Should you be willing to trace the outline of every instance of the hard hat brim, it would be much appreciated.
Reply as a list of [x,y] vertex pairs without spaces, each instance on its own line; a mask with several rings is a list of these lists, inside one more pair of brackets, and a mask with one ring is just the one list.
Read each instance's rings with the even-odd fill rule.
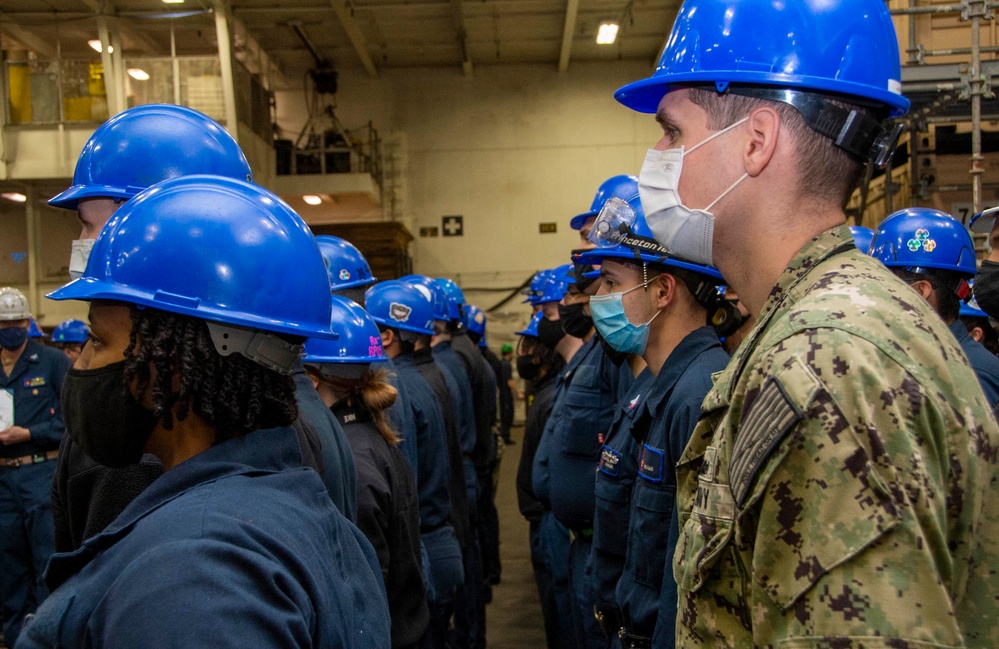
[[50,206],[76,211],[80,200],[86,198],[98,198],[129,199],[138,193],[138,189],[133,193],[124,192],[119,188],[101,185],[74,185],[47,201]]
[[[81,277],[46,295],[46,297],[55,301],[74,300],[84,301],[101,300],[118,301],[161,310],[204,320],[233,325],[232,313],[219,311],[200,305],[198,298],[186,298],[158,292],[152,295],[145,292],[87,277]],[[240,326],[267,332],[285,334],[306,338],[337,340],[340,335],[329,328],[315,330],[250,315],[244,313],[238,322]]]
[[970,222],[969,227],[973,232],[985,234],[989,234],[993,229],[997,215],[999,215],[999,206],[997,206],[983,211],[973,216]]
[[578,231],[581,230],[586,221],[590,218],[596,217],[599,212],[589,211],[571,218],[570,225],[571,229]]

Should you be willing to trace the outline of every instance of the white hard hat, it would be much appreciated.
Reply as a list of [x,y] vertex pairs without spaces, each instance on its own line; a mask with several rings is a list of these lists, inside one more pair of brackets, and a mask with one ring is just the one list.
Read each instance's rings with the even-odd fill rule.
[[997,215],[999,215],[999,206],[997,206],[983,211],[973,216],[969,224],[970,228],[973,232],[986,234],[990,233],[994,225]]
[[26,320],[31,318],[28,301],[25,295],[20,291],[11,287],[0,288],[0,321],[7,321]]

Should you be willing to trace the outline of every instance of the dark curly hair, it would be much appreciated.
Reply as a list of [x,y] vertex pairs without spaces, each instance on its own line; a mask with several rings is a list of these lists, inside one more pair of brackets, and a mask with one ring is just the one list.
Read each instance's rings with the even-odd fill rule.
[[132,324],[123,380],[140,396],[151,387],[153,414],[167,430],[172,429],[175,405],[177,419],[183,421],[192,410],[214,428],[216,444],[261,429],[291,425],[298,415],[294,379],[263,367],[238,354],[223,357],[216,350],[204,320],[153,309],[132,307]]

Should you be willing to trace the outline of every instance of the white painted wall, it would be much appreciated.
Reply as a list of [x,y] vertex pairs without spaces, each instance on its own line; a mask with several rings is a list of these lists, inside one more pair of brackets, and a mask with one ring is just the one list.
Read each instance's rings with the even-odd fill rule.
[[[614,101],[612,92],[623,84],[649,75],[652,67],[640,62],[573,64],[568,74],[559,75],[551,65],[477,66],[474,78],[465,78],[459,69],[407,69],[383,71],[379,80],[349,71],[341,73],[336,112],[348,130],[371,120],[388,141],[401,141],[401,217],[417,238],[411,247],[417,273],[453,276],[464,286],[514,286],[538,269],[564,263],[579,237],[567,226],[571,216],[588,209],[597,185],[612,175],[638,172],[645,152],[660,136],[652,116],[634,113]],[[278,123],[286,137],[295,138],[306,119],[302,93],[297,91],[277,94]],[[419,238],[419,227],[440,226],[442,215],[464,215],[464,237]],[[557,234],[538,234],[539,222],[558,222]]]

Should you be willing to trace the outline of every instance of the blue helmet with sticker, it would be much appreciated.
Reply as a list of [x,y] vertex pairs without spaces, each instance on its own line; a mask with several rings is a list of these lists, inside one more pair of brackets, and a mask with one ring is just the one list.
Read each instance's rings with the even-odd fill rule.
[[910,103],[901,93],[900,59],[896,33],[887,6],[880,0],[830,0],[826,2],[776,2],[772,0],[686,0],[680,9],[653,76],[626,85],[615,93],[616,99],[629,108],[646,113],[655,113],[663,96],[676,84],[705,84],[723,91],[730,84],[803,91],[854,98],[889,107],[893,117],[902,116]]
[[968,277],[974,277],[977,268],[974,244],[970,233],[962,223],[944,212],[929,208],[914,207],[897,211],[886,218],[879,226],[872,242],[869,254],[891,268],[905,268],[917,273],[925,269],[952,271]]
[[365,295],[365,307],[372,320],[383,326],[425,335],[434,335],[434,316],[431,292],[426,287],[398,280],[388,280],[376,284],[369,288]]
[[341,296],[332,296],[331,320],[330,327],[341,335],[335,340],[316,339],[312,338],[306,340],[304,362],[312,364],[337,363],[365,364],[387,360],[381,341],[380,333],[375,323],[364,309],[349,299]]
[[252,182],[253,175],[245,156],[233,137],[219,124],[206,115],[188,107],[166,104],[148,104],[129,109],[111,118],[98,128],[85,145],[78,159],[72,185],[48,201],[52,206],[75,210],[80,199],[96,197],[130,199],[144,189],[164,180],[194,174],[214,175]]
[[401,277],[399,280],[424,286],[430,291],[432,297],[434,320],[449,321],[448,300],[443,290],[436,280],[422,275],[412,274]]
[[367,261],[360,251],[354,245],[342,238],[330,235],[316,235],[315,240],[326,264],[332,292],[369,285],[378,281],[374,277]]
[[82,321],[75,319],[67,319],[60,323],[54,328],[51,339],[55,343],[83,343],[87,341],[90,335],[90,330],[87,324]]
[[574,230],[580,230],[588,219],[598,216],[607,200],[615,197],[625,200],[638,193],[638,177],[631,175],[616,175],[603,182],[597,190],[589,210],[572,218],[569,226]]
[[330,327],[330,291],[324,263],[308,226],[285,202],[261,186],[225,177],[192,175],[171,179],[151,187],[123,205],[100,232],[83,275],[47,296],[52,300],[114,300],[205,320],[217,351],[223,355],[238,353],[257,363],[280,372],[290,372],[298,358],[301,347],[271,334],[285,334],[297,337],[336,338]]
[[523,290],[520,292],[528,297],[521,303],[535,304],[542,294],[546,279],[546,276],[549,271],[548,269],[537,271],[530,281],[529,288]]
[[590,238],[598,247],[583,252],[574,257],[575,264],[600,265],[605,258],[679,268],[695,272],[722,283],[722,276],[714,267],[686,261],[670,254],[656,239],[646,222],[644,213],[638,193],[625,200],[613,197],[605,205],[590,231]]
[[462,290],[454,281],[448,278],[436,278],[435,280],[444,292],[448,305],[448,319],[459,321],[463,321],[462,312],[462,307],[465,303],[465,298]]
[[524,330],[515,332],[517,335],[537,338],[539,337],[538,328],[540,321],[545,315],[539,311],[533,315],[527,326]]
[[542,294],[538,299],[536,304],[543,304],[561,301],[568,289],[568,285],[576,283],[574,268],[573,264],[565,264],[549,270]]
[[849,226],[852,235],[857,249],[865,254],[869,253],[870,247],[875,234],[873,229],[861,226]]
[[487,317],[484,311],[475,305],[467,305],[465,311],[465,325],[468,331],[483,337],[486,332]]

